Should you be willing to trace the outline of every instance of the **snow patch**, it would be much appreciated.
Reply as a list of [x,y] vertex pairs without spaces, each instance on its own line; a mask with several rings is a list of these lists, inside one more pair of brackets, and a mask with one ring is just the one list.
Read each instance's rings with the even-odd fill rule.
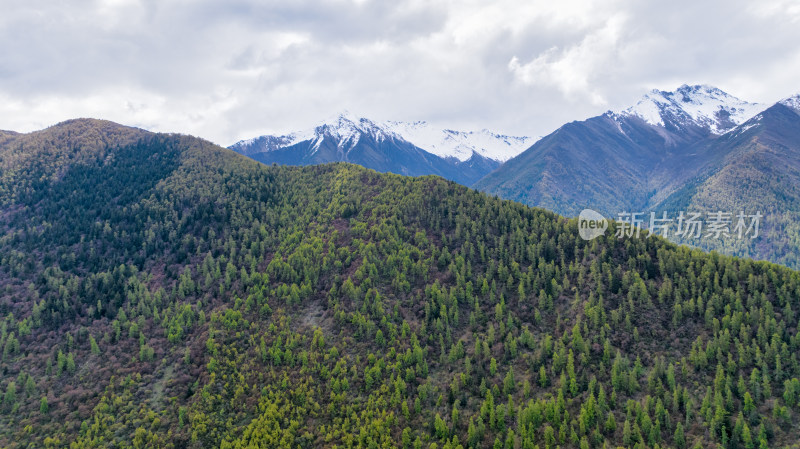
[[693,122],[701,126],[707,127],[714,134],[724,134],[763,111],[767,106],[762,104],[746,102],[726,93],[718,88],[706,85],[697,85],[693,86],[683,85],[673,92],[654,90],[645,95],[636,105],[620,112],[618,116],[635,116],[654,126],[665,126],[665,120],[678,124]]
[[780,101],[779,103],[784,105],[794,110],[800,115],[800,93],[793,96]]
[[244,140],[237,142],[230,147],[241,151],[245,154],[255,154],[255,153],[272,151],[294,145],[304,141],[309,141],[316,138],[316,134],[314,129],[300,131],[278,136],[266,135]]
[[[314,128],[281,136],[263,136],[238,142],[231,147],[244,150],[249,154],[258,152],[271,151],[293,145],[300,142],[314,140],[312,152],[317,151],[324,137],[328,136],[336,142],[338,148],[346,153],[356,145],[363,136],[369,136],[377,142],[394,139],[408,142],[421,149],[443,158],[455,158],[462,162],[470,159],[475,154],[501,162],[505,161],[519,154],[536,142],[538,138],[497,134],[485,129],[478,131],[461,131],[438,128],[424,121],[406,122],[395,121],[377,122],[345,112],[328,119]],[[254,145],[258,148],[252,149],[246,148]]]
[[471,158],[474,153],[486,158],[504,162],[516,156],[534,144],[539,138],[523,136],[511,136],[494,133],[486,129],[478,131],[460,131],[435,127],[424,121],[407,122],[388,121],[383,126],[416,146],[443,158],[453,157],[461,161],[465,161]]
[[748,130],[758,125],[756,124],[758,123],[752,123],[736,128],[736,134],[734,135],[740,135],[744,133]]

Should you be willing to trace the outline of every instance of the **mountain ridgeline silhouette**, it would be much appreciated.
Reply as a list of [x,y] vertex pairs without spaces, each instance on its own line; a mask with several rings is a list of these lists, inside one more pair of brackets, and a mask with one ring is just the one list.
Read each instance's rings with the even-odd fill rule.
[[[580,238],[577,220],[488,195],[435,176],[407,177],[340,163],[298,167],[265,165],[192,136],[155,134],[102,121],[77,119],[31,134],[1,133],[0,155],[0,447],[224,447],[585,448],[796,447],[800,397],[800,273],[778,265],[706,253],[657,238],[620,240],[612,236],[618,224],[608,223],[609,233],[588,241]],[[781,137],[763,129],[756,143]],[[742,150],[742,157],[774,157]],[[787,121],[789,110],[774,110]]]

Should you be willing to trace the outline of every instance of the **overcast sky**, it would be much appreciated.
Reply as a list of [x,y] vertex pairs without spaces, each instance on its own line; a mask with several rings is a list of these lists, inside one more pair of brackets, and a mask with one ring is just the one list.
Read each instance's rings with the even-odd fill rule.
[[544,135],[566,122],[629,106],[650,89],[673,90],[682,84],[711,84],[745,100],[771,103],[800,91],[800,5],[795,1],[671,1],[491,0],[487,1],[399,0],[271,1],[149,0],[2,0],[0,19],[0,129],[31,131],[74,117],[103,118],[156,131],[190,133],[227,146],[242,138],[307,128],[343,110],[380,120],[425,120],[457,129],[490,129],[517,135]]

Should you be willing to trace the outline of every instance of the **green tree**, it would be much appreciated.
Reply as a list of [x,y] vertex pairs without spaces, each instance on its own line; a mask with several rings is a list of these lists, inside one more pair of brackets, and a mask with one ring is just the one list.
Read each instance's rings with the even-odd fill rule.
[[510,394],[514,392],[516,388],[516,383],[513,370],[513,367],[510,367],[504,379],[503,384],[503,390],[505,394]]
[[99,355],[100,353],[100,349],[94,337],[90,335],[89,337],[90,343],[90,347],[91,353],[95,355]]
[[686,443],[683,426],[680,421],[676,425],[675,431],[673,437],[673,441],[677,449],[682,449],[685,447]]
[[66,359],[66,369],[68,373],[73,374],[76,370],[76,364],[74,358],[73,352],[69,352]]
[[10,381],[7,385],[3,401],[8,408],[12,408],[16,403],[17,399],[16,390],[16,385],[14,381]]
[[605,430],[606,434],[613,435],[616,430],[617,424],[616,425],[616,420],[613,413],[609,411],[607,418],[605,422]]

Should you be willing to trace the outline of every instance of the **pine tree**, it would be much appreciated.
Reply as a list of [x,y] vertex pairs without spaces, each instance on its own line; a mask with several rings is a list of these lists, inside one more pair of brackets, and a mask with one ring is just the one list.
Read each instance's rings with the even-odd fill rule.
[[17,399],[16,390],[16,384],[14,381],[10,381],[7,385],[5,394],[3,399],[4,405],[8,407],[9,409],[13,408],[16,403]]
[[94,337],[90,335],[89,337],[90,341],[90,349],[91,353],[95,355],[99,355],[100,353],[100,349]]
[[32,376],[28,375],[26,381],[25,385],[25,389],[26,395],[30,397],[34,395],[36,391],[36,383]]
[[503,391],[506,394],[510,394],[514,392],[516,387],[516,383],[513,370],[513,367],[511,367],[504,378],[503,385],[504,386]]
[[678,422],[673,436],[673,441],[677,449],[682,449],[685,447],[686,443],[683,426],[680,422]]

